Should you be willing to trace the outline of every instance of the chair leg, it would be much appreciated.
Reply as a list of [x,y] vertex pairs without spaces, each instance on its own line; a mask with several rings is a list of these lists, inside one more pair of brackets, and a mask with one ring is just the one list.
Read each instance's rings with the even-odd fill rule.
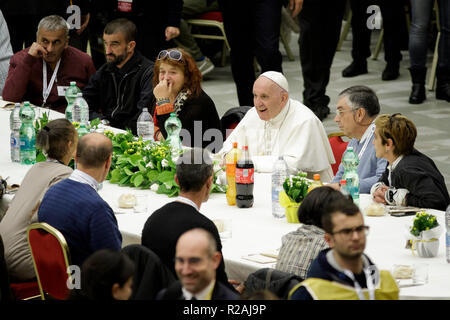
[[340,51],[343,41],[345,41],[349,32],[350,26],[351,28],[352,11],[349,11],[346,22],[343,29],[337,46],[336,51]]
[[283,33],[280,32],[280,38],[285,48],[286,52],[287,55],[290,61],[294,61],[295,59],[291,49],[288,42],[287,41]]
[[221,59],[221,67],[224,67],[226,63],[226,59],[227,47],[225,41],[224,41],[222,50]]
[[433,91],[435,87],[436,81],[436,72],[438,61],[438,53],[439,41],[441,33],[439,31],[437,37],[435,47],[433,59],[431,69],[429,81],[428,86],[429,91]]
[[383,46],[384,29],[385,28],[383,28],[380,33],[376,46],[375,50],[372,56],[372,60],[377,60],[379,54],[381,50],[382,44]]

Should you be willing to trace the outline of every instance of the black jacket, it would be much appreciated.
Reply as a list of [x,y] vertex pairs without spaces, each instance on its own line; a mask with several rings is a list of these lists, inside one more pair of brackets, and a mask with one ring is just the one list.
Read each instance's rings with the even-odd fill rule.
[[[177,281],[169,287],[160,291],[157,296],[155,300],[185,300],[182,290],[181,282]],[[216,281],[212,294],[211,300],[239,300],[240,296],[236,291],[232,291],[220,282]]]
[[136,121],[141,112],[144,107],[148,107],[150,112],[153,96],[153,90],[151,82],[153,75],[153,62],[144,57],[136,50],[134,54],[131,58],[122,68],[118,69],[115,65],[108,63],[104,64],[91,78],[88,83],[83,89],[83,95],[89,106],[90,112],[89,116],[91,120],[97,118],[110,120],[111,126],[123,129],[130,128],[135,135],[136,133]]
[[[391,186],[397,189],[402,188],[409,190],[409,192],[406,196],[406,205],[422,208],[430,208],[444,211],[450,202],[449,194],[442,174],[440,173],[432,159],[414,149],[412,153],[404,156],[402,160],[396,166],[391,175]],[[388,176],[390,171],[386,169],[379,181],[383,182],[385,185],[389,186]]]

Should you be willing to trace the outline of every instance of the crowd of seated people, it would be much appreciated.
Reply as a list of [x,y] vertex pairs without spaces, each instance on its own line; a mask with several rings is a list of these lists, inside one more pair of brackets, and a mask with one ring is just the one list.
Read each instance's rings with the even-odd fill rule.
[[[133,1],[129,7],[121,3],[114,7],[96,8],[94,4],[83,5],[83,22],[79,36],[89,24],[89,12],[97,12],[95,19],[103,16],[100,38],[104,47],[104,64],[94,66],[91,56],[71,45],[69,27],[64,17],[52,13],[36,21],[36,38],[29,43],[16,32],[10,34],[27,45],[26,49],[13,47],[15,54],[0,51],[0,55],[9,54],[2,98],[14,102],[28,100],[35,105],[63,112],[68,104],[63,93],[71,81],[76,81],[89,105],[90,117],[107,120],[111,126],[136,132],[136,121],[143,108],[148,108],[154,120],[156,142],[168,139],[164,124],[172,112],[177,115],[185,132],[182,145],[193,148],[182,154],[177,162],[175,181],[180,187],[180,196],[154,212],[142,227],[142,244],[138,251],[160,258],[149,277],[162,279],[145,298],[163,300],[235,300],[241,298],[242,285],[226,275],[221,239],[216,225],[199,211],[202,203],[207,201],[213,184],[213,158],[223,159],[234,143],[247,144],[257,172],[271,172],[274,160],[283,155],[291,172],[306,171],[310,179],[316,172],[330,185],[315,189],[307,195],[298,211],[299,220],[303,223],[296,231],[284,235],[276,269],[297,275],[304,279],[288,296],[293,300],[328,299],[398,299],[398,287],[390,274],[382,272],[377,280],[383,288],[366,288],[375,265],[364,252],[368,228],[358,207],[341,193],[339,184],[344,170],[343,165],[334,176],[330,166],[336,162],[322,122],[329,112],[326,90],[338,35],[329,32],[323,62],[311,59],[320,47],[316,39],[309,38],[318,26],[314,24],[306,26],[306,21],[320,12],[312,0],[289,0],[289,8],[300,24],[299,46],[304,49],[301,59],[305,90],[303,103],[290,97],[289,85],[278,64],[256,77],[244,75],[244,70],[236,71],[245,59],[236,55],[244,35],[236,33],[237,16],[224,1],[218,0],[232,48],[232,74],[236,84],[252,81],[237,90],[240,101],[250,98],[252,107],[224,142],[220,120],[214,101],[202,88],[202,72],[198,61],[207,58],[192,56],[187,50],[173,45],[172,40],[179,34],[182,0],[172,0],[159,7],[169,18],[151,33],[151,41],[146,41],[141,30],[151,28],[150,1]],[[73,263],[81,267],[83,290],[72,290],[69,300],[126,300],[134,297],[132,291],[140,286],[132,280],[149,281],[147,275],[139,274],[141,261],[127,250],[122,250],[122,237],[112,208],[97,192],[109,172],[113,149],[111,141],[101,133],[91,133],[79,139],[75,129],[68,120],[58,119],[49,122],[37,135],[37,143],[49,159],[30,168],[4,217],[0,221],[1,256],[6,268],[0,269],[13,281],[28,281],[36,279],[32,258],[27,244],[26,229],[32,222],[46,222],[60,231],[67,241]],[[404,115],[379,115],[381,109],[378,97],[370,87],[359,85],[344,89],[339,95],[335,120],[359,158],[360,193],[370,193],[375,201],[387,205],[410,206],[445,210],[450,203],[450,198],[444,179],[432,159],[414,148],[417,130],[413,122]],[[413,85],[410,103],[420,103],[425,99],[424,88],[423,26],[414,25],[410,38],[411,74]],[[440,39],[436,98],[450,101],[450,73],[446,54],[449,44],[446,7],[438,0],[441,13],[442,35]],[[354,37],[353,69],[343,72],[344,77],[367,73],[365,66],[366,52],[359,57]],[[411,0],[413,24],[429,23],[429,18],[418,7],[425,5]],[[334,10],[338,13],[329,27],[341,25],[345,1],[334,1],[325,11]],[[398,78],[398,54],[395,59],[387,61],[385,80]],[[4,19],[0,10],[0,37],[4,33],[1,28],[14,14],[10,10]],[[257,53],[260,64],[270,55],[278,57],[278,51]],[[275,17],[271,29],[278,42],[280,20]],[[345,244],[351,240],[358,243],[357,249],[346,253]],[[212,129],[217,132],[215,142],[208,138],[206,132]],[[268,8],[259,8],[255,18],[266,16]],[[76,171],[67,166],[73,158],[76,164]],[[0,291],[0,298],[10,296]],[[313,81],[313,73],[321,80]],[[254,76],[253,59],[250,70]],[[191,160],[201,158],[202,164]],[[360,293],[360,287],[369,289]],[[344,283],[348,288],[339,290]],[[332,288],[335,296],[328,295]],[[252,44],[256,49],[262,44]]]

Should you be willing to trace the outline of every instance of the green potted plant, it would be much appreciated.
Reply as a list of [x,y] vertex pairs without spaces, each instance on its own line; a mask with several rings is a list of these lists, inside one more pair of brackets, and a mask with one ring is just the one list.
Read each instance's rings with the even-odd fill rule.
[[439,237],[442,232],[442,226],[438,224],[437,218],[433,214],[429,214],[424,211],[416,212],[416,216],[413,221],[413,225],[409,229],[408,239],[410,242],[412,251],[417,250],[418,255],[422,257],[433,257],[437,255],[439,247]]
[[286,218],[288,223],[300,223],[297,214],[298,208],[306,195],[311,184],[311,180],[306,178],[307,174],[301,171],[298,174],[287,177],[283,184],[283,191],[280,191],[279,198],[280,204],[285,208],[285,212]]

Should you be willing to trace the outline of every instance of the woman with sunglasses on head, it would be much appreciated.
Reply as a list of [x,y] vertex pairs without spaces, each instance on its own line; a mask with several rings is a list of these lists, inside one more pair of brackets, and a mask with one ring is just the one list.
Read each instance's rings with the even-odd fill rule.
[[385,114],[378,117],[375,122],[376,128],[373,143],[375,147],[377,157],[386,159],[389,164],[378,183],[374,184],[371,189],[371,193],[375,201],[389,205],[404,206],[411,206],[423,208],[431,208],[444,211],[450,202],[450,199],[443,176],[439,171],[432,159],[418,151],[414,148],[414,144],[417,134],[417,130],[413,122],[404,116],[396,114],[390,116]]
[[0,224],[0,232],[5,248],[5,259],[8,266],[10,277],[13,282],[29,280],[35,278],[33,263],[27,241],[27,227],[31,224],[37,222],[37,212],[41,201],[48,188],[63,179],[67,178],[74,171],[67,165],[74,156],[77,148],[78,134],[71,122],[64,118],[51,121],[39,131],[36,137],[36,146],[42,150],[47,157],[47,161],[34,164],[28,171],[23,180]]
[[[167,133],[164,127],[164,123],[169,117],[171,113],[176,113],[181,122],[182,126],[190,135],[190,141],[184,137],[182,142],[183,146],[207,148],[211,151],[217,152],[222,146],[222,138],[220,120],[214,103],[210,97],[202,90],[201,85],[202,77],[194,59],[185,51],[179,48],[160,51],[154,66],[153,87],[153,91],[156,101],[154,108],[152,112],[155,124],[155,140],[159,141],[167,138]],[[216,129],[217,131],[209,132],[205,137],[205,132],[209,129]],[[201,137],[197,136],[201,133]],[[216,138],[208,138],[212,136]]]

